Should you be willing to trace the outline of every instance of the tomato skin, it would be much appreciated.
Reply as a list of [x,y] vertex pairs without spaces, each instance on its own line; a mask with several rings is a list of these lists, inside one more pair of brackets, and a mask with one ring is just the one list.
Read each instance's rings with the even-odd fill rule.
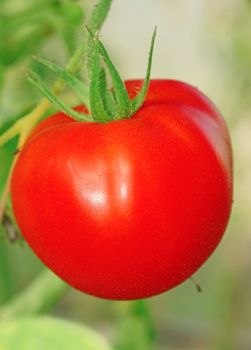
[[[151,81],[146,101],[143,106],[131,119],[115,121],[104,124],[92,123],[79,123],[60,113],[49,118],[35,130],[22,150],[12,175],[11,192],[14,212],[21,231],[33,250],[47,266],[72,286],[87,293],[103,298],[125,300],[149,297],[168,290],[181,283],[195,272],[213,252],[221,239],[229,219],[232,200],[232,156],[229,136],[224,121],[212,103],[197,90],[184,83],[167,80]],[[141,82],[131,81],[125,83],[130,94],[134,94]]]
[[[219,122],[223,122],[223,118],[219,118],[219,111],[211,101],[203,94],[196,88],[188,84],[175,80],[151,80],[148,91],[144,106],[146,106],[158,103],[159,104],[173,103],[182,104],[196,108],[208,114],[208,116],[214,118]],[[125,82],[126,87],[129,92],[130,98],[134,98],[143,83],[143,80],[130,80]]]

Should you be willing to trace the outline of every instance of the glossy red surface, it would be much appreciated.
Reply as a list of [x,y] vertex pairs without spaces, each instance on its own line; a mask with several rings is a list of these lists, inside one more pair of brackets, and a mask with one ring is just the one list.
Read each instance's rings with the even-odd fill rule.
[[[212,253],[222,238],[229,218],[232,199],[232,160],[231,147],[227,128],[217,109],[201,92],[182,82],[166,80],[151,82],[145,104],[131,119],[110,122],[105,124],[75,122],[61,113],[49,118],[38,126],[21,152],[13,173],[11,191],[14,212],[21,231],[33,250],[48,267],[75,288],[96,296],[113,299],[132,299],[148,297],[166,291],[182,282],[194,273]],[[141,81],[129,81],[126,85],[132,98]]]

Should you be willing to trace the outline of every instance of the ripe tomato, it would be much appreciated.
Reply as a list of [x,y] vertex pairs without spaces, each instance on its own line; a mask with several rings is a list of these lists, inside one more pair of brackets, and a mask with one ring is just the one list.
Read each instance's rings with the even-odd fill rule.
[[[114,121],[105,124],[77,122],[60,112],[42,122],[35,130],[21,152],[12,175],[11,192],[14,211],[19,226],[27,242],[44,263],[58,275],[77,289],[96,296],[113,299],[132,299],[148,297],[169,290],[191,276],[205,261],[215,249],[221,239],[229,218],[232,199],[232,160],[230,140],[226,126],[219,112],[209,100],[198,90],[184,83],[170,80],[152,80],[144,105],[131,119]],[[132,98],[138,90],[141,81],[129,81],[125,84]]]

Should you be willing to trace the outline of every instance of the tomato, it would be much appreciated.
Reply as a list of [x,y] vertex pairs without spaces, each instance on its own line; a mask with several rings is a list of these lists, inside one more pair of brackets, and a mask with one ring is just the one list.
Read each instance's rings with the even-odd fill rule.
[[[59,276],[75,288],[95,296],[112,299],[135,299],[149,297],[166,291],[178,285],[189,277],[205,262],[219,243],[226,228],[230,215],[232,199],[232,155],[229,135],[224,121],[216,107],[198,90],[185,83],[171,80],[151,80],[144,106],[130,119],[113,121],[104,124],[76,122],[61,112],[45,120],[36,128],[21,152],[12,175],[11,193],[14,212],[20,229],[28,243],[41,260]],[[126,86],[131,97],[138,91],[141,81],[127,81]]]

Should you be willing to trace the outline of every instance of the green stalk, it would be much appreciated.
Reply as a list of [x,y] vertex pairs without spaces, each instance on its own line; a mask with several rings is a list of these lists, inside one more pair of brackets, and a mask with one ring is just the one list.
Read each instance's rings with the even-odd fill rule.
[[133,312],[134,315],[139,318],[145,323],[145,327],[146,335],[149,341],[149,342],[153,343],[156,337],[156,333],[151,311],[149,307],[149,301],[147,300],[142,300],[142,299],[134,302],[132,306]]
[[[112,2],[112,0],[100,0],[93,10],[92,14],[88,22],[87,28],[94,34],[98,32],[103,24],[106,18]],[[93,57],[95,54],[95,49],[94,44],[92,39],[89,35],[87,41],[87,65],[89,78],[91,79],[92,72],[91,70]]]
[[144,300],[137,300],[128,302],[116,304],[119,311],[120,319],[118,323],[117,336],[114,346],[115,350],[154,350],[155,346],[156,334],[154,324],[150,310],[149,311],[148,301]]

